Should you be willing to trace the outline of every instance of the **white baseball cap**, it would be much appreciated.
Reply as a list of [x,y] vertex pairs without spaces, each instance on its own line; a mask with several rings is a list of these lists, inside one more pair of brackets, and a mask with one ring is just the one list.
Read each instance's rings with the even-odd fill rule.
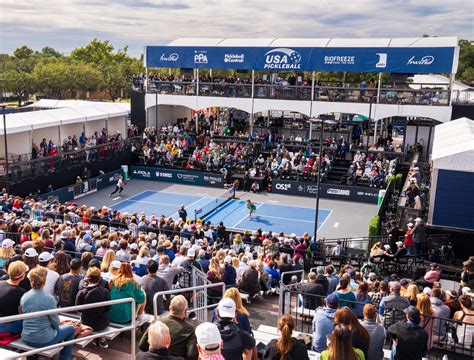
[[226,256],[224,260],[224,263],[231,264],[232,264],[232,257],[230,256]]
[[426,286],[423,290],[423,294],[424,293],[428,295],[431,296],[432,292],[431,288],[427,287]]
[[117,260],[115,260],[111,262],[110,266],[115,269],[120,269],[121,265],[121,262]]
[[53,258],[53,256],[48,252],[43,252],[39,255],[38,260],[40,262],[47,262],[52,260]]
[[235,316],[236,309],[236,305],[234,301],[229,298],[225,298],[220,301],[218,305],[218,309],[219,317],[222,318],[234,318]]
[[34,257],[38,256],[38,255],[37,251],[33,248],[28,248],[27,250],[26,248],[24,255],[27,257]]
[[132,243],[130,246],[131,249],[133,250],[137,250],[138,249],[138,245],[136,243]]
[[471,288],[470,288],[466,286],[461,289],[462,294],[467,294],[471,292]]
[[189,248],[187,252],[187,256],[190,257],[195,257],[196,255],[196,250],[193,248]]
[[2,248],[10,248],[14,246],[15,244],[16,243],[12,240],[7,238],[8,239],[3,240],[2,244]]
[[212,345],[216,346],[221,345],[222,339],[218,327],[214,323],[206,322],[201,324],[196,327],[195,334],[197,339],[197,343],[198,343],[200,347],[206,349],[207,346]]

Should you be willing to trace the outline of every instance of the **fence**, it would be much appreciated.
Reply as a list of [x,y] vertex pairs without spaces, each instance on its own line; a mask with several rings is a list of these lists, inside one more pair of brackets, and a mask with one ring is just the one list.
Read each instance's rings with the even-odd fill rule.
[[[424,328],[432,342],[432,347],[430,353],[430,358],[441,358],[445,352],[453,352],[457,354],[474,356],[474,324],[465,323],[451,319],[433,316],[423,316],[424,320]],[[306,293],[300,288],[302,284],[297,284],[285,285],[281,282],[280,287],[279,303],[280,305],[280,316],[283,314],[291,314],[295,320],[295,330],[300,332],[313,333],[313,322],[318,310],[325,304],[325,296]],[[380,306],[376,306],[378,312],[377,321],[387,328],[390,325],[406,318],[405,313],[401,310],[387,308],[382,310]],[[353,310],[357,307],[362,307],[369,302],[363,302],[343,300],[346,305]],[[304,307],[309,305],[313,305],[313,307]]]
[[[130,359],[135,360],[136,344],[136,335],[135,331],[136,327],[136,320],[135,316],[132,316],[131,324],[128,326],[119,327],[88,336],[74,339],[43,347],[30,350],[22,353],[22,357],[25,357],[41,353],[45,351],[79,343],[88,340],[92,340],[106,336],[127,331],[131,331],[131,345]],[[123,299],[120,299],[91,304],[74,306],[64,308],[60,308],[16,315],[12,316],[0,317],[0,323],[6,323],[19,320],[31,319],[42,316],[55,315],[55,314],[80,311],[89,309],[130,302],[132,307],[132,314],[135,314],[136,305],[134,298],[127,298]],[[14,359],[16,357],[7,357],[8,358]],[[10,347],[14,347],[12,344]]]

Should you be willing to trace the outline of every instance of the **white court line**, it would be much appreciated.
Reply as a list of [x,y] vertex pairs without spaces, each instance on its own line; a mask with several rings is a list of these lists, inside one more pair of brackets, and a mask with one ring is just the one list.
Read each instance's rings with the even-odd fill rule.
[[117,203],[109,205],[108,207],[116,206],[124,202],[129,200],[134,197],[145,193],[145,192],[152,191],[150,190],[146,190],[142,191],[123,200]]
[[153,205],[170,206],[176,207],[179,205],[167,203],[154,202],[141,200],[127,200],[129,201],[139,203],[149,204]]
[[257,215],[260,217],[264,217],[278,219],[290,221],[293,221],[302,222],[314,224],[314,221],[305,220],[299,219],[289,218],[267,215]]
[[115,201],[121,198],[121,196],[119,196],[114,198],[111,200]]
[[[247,213],[245,217],[244,217],[231,227],[234,228],[239,224],[248,218],[248,214]],[[263,205],[264,205],[264,203],[260,203],[256,208],[256,210]],[[255,212],[256,214],[256,211]]]
[[[207,198],[204,197],[202,197],[200,198],[194,202],[184,207],[187,208],[188,208],[205,199]],[[178,211],[176,211],[176,212],[169,216],[169,217],[173,217],[174,215],[178,214]]]
[[322,222],[321,226],[318,227],[318,232],[319,230],[320,229],[321,229],[332,214],[333,212],[333,210],[330,210],[329,214],[327,216],[323,222]]

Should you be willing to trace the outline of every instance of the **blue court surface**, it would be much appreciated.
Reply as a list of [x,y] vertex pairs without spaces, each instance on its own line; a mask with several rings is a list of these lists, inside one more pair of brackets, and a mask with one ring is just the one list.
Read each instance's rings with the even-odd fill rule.
[[[301,236],[304,232],[313,233],[314,227],[315,209],[303,207],[265,203],[255,203],[256,211],[249,221],[246,200],[233,199],[207,216],[205,220],[216,224],[223,220],[226,227],[247,230],[255,230],[260,229],[264,231],[283,232],[289,234],[294,233]],[[216,198],[211,197],[174,193],[162,191],[152,191],[148,190],[111,205],[111,208],[124,212],[132,213],[136,211],[159,216],[164,215],[168,217],[178,218],[177,212],[180,205],[185,205],[189,218],[194,219],[195,210],[201,208]],[[318,219],[318,231],[319,231],[333,211],[320,209]]]

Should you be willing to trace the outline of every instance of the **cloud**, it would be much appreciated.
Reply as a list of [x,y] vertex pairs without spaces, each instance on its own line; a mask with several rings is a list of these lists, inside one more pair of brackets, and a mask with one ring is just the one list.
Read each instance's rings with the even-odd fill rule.
[[371,0],[262,0],[256,1],[238,0],[113,0],[108,2],[97,0],[32,0],[22,5],[16,0],[2,0],[2,14],[0,18],[0,52],[12,52],[16,47],[26,44],[36,49],[47,45],[67,54],[73,49],[84,45],[94,38],[111,40],[117,49],[129,44],[130,53],[137,56],[142,53],[145,45],[160,45],[180,37],[235,37],[242,38],[307,37],[328,38],[335,37],[350,38],[373,37],[419,37],[426,33],[435,36],[453,36],[473,40],[472,13],[464,0],[437,1],[433,0],[416,1],[406,0],[379,1]]

